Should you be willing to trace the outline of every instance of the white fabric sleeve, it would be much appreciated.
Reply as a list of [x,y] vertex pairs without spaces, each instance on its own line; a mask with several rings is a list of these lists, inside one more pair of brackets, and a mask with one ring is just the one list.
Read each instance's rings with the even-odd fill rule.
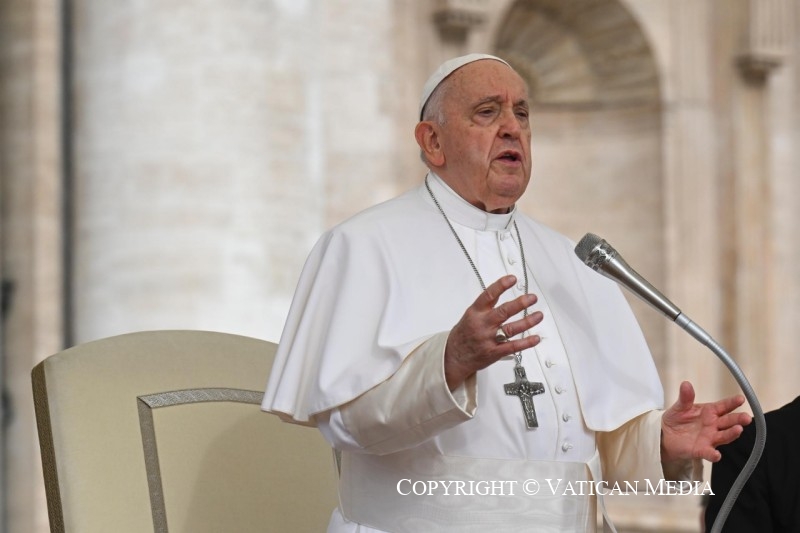
[[661,426],[662,410],[653,410],[632,419],[615,430],[597,433],[597,443],[601,458],[604,478],[609,482],[642,481],[648,479],[654,482],[661,479],[674,480],[698,480],[702,478],[702,460],[684,460],[667,463],[661,463]]
[[407,357],[395,374],[352,401],[316,416],[317,425],[325,438],[337,449],[383,455],[413,447],[447,429],[472,418],[477,407],[477,387],[475,374],[471,376],[452,393],[446,383],[444,372],[444,351],[449,331],[435,335],[422,344]]

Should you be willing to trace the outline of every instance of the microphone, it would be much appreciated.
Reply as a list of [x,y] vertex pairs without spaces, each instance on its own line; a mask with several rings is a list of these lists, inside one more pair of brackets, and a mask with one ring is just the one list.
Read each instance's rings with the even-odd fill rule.
[[681,310],[633,269],[608,242],[593,234],[587,233],[579,242],[575,249],[575,253],[587,266],[624,286],[640,298],[674,321],[681,315]]
[[753,472],[763,452],[766,440],[766,424],[763,411],[753,389],[742,371],[722,346],[717,343],[713,338],[684,314],[671,302],[633,269],[628,264],[610,244],[594,234],[588,233],[576,244],[575,253],[587,266],[628,289],[686,331],[693,337],[712,351],[726,365],[741,388],[752,409],[756,432],[754,446],[747,461],[741,470],[725,498],[712,527],[711,533],[719,533],[743,487]]

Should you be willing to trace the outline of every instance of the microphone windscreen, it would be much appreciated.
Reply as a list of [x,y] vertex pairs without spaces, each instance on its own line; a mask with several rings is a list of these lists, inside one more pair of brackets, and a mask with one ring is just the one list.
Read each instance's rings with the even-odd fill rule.
[[585,263],[586,263],[589,256],[595,248],[602,240],[600,237],[591,233],[587,233],[578,243],[575,248],[576,255]]

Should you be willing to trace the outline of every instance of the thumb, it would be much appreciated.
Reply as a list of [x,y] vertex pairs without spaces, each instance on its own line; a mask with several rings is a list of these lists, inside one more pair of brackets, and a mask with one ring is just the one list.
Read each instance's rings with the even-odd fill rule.
[[688,381],[683,381],[680,386],[679,391],[679,395],[678,400],[676,403],[676,408],[679,410],[684,410],[688,409],[693,405],[695,397],[695,392],[692,384]]

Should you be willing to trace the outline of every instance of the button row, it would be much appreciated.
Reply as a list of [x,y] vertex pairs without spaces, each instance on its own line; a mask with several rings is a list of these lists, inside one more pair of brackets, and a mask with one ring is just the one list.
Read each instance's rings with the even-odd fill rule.
[[[570,443],[566,441],[562,444],[561,448],[564,453],[568,452],[574,446]],[[564,393],[566,389],[559,385],[554,387],[555,394],[560,394]],[[568,422],[572,419],[572,415],[571,415],[566,412],[562,414],[562,418],[563,422]],[[546,359],[544,364],[547,368],[551,368],[557,364],[550,359]]]

